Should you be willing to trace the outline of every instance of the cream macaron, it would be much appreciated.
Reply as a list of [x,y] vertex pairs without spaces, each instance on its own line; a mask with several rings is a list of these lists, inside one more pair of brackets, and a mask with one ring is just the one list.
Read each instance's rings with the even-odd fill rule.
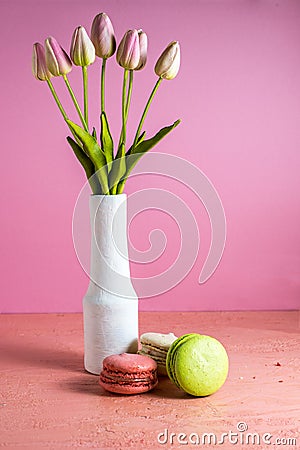
[[166,363],[166,359],[168,351],[173,342],[178,338],[172,333],[165,334],[153,332],[148,332],[140,335],[140,341],[142,348],[137,352],[142,355],[148,356],[155,360],[157,364],[157,370],[159,375],[167,376]]

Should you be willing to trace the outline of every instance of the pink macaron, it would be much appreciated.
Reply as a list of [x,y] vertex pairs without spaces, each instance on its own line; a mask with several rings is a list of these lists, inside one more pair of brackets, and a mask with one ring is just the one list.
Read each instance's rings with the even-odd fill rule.
[[157,364],[152,358],[136,354],[123,353],[106,357],[103,361],[103,368],[100,374],[99,383],[105,390],[115,393],[126,394],[137,394],[149,391],[155,387],[158,383],[157,376]]

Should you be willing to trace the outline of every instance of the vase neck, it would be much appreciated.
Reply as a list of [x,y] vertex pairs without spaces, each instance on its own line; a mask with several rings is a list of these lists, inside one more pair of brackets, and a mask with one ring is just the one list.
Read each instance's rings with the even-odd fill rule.
[[127,198],[124,193],[123,195],[108,195],[106,196],[94,195],[90,197],[91,246],[91,267],[90,274],[92,279],[97,282],[103,280],[104,275],[112,278],[112,282],[120,275],[123,277],[130,277],[130,271],[128,257],[127,232]]

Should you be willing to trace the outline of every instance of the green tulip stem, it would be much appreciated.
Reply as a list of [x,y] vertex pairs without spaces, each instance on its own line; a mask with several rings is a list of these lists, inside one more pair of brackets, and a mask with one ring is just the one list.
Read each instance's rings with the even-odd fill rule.
[[[126,125],[127,123],[129,109],[131,98],[133,83],[133,70],[130,70],[129,73],[129,83],[127,95],[126,103],[125,120]],[[119,141],[118,148],[120,147],[123,137],[123,128],[122,130]]]
[[63,78],[66,84],[67,88],[69,92],[75,107],[78,113],[79,117],[81,121],[85,131],[87,132],[89,131],[87,125],[83,116],[80,108],[74,93],[71,87],[68,79],[66,75],[63,75]]
[[[46,80],[51,92],[58,107],[65,121],[68,120],[68,117],[58,97],[52,82],[48,79]],[[69,128],[74,138],[80,147],[82,145],[80,141],[73,131],[69,125]]]
[[84,119],[87,126],[88,128],[88,77],[87,66],[82,66],[83,82],[84,103]]
[[126,114],[126,110],[127,98],[126,91],[128,76],[128,70],[124,68],[123,88],[122,93],[122,142],[125,146],[126,140],[126,118],[127,120]]
[[132,148],[133,150],[136,145],[142,128],[148,111],[155,94],[157,90],[163,79],[164,78],[159,77],[151,93],[147,102],[141,118],[139,123],[137,131],[134,140],[134,142]]
[[102,61],[101,78],[101,112],[105,111],[105,78],[106,64],[106,60],[104,57]]
[[130,70],[129,75],[129,84],[127,96],[126,105],[126,123],[127,121],[129,110],[131,98],[133,85],[133,70]]
[[63,117],[66,121],[68,118],[66,113],[58,97],[54,87],[50,79],[48,79],[46,80],[51,92],[58,107],[63,116]]

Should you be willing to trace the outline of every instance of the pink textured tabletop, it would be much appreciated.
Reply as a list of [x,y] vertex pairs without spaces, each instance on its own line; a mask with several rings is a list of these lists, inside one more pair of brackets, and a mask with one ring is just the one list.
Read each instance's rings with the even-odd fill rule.
[[15,449],[55,449],[76,448],[112,449],[131,448],[135,449],[196,447],[211,448],[215,446],[225,449],[300,448],[299,425],[300,412],[299,353],[299,313],[295,311],[283,312],[240,312],[140,313],[140,331],[174,332],[178,336],[188,332],[196,332],[211,335],[220,340],[227,348],[230,360],[230,370],[228,379],[223,387],[214,395],[204,398],[191,397],[177,389],[167,378],[163,378],[156,389],[151,392],[130,397],[107,393],[98,384],[98,377],[87,373],[83,369],[83,351],[82,318],[80,314],[10,315],[0,315],[1,383],[0,416],[0,447]]

